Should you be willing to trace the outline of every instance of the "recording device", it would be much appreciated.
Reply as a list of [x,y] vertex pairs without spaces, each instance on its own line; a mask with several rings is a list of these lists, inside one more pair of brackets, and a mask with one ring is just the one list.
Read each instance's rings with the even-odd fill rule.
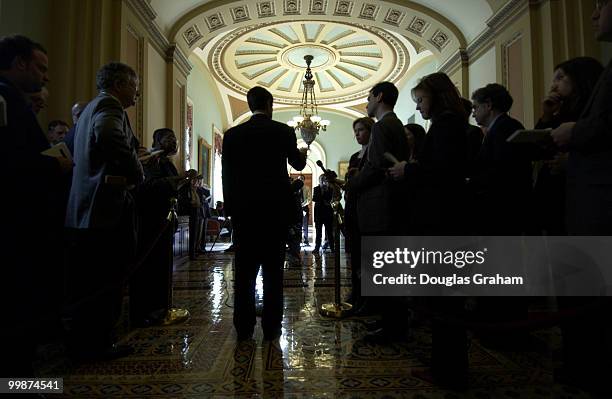
[[337,178],[337,174],[333,171],[328,169],[325,169],[321,161],[317,159],[316,163],[323,171],[325,176],[330,180],[331,180],[330,183],[338,186],[342,189],[346,183],[344,180],[341,180]]
[[331,170],[324,168],[323,164],[322,164],[321,160],[317,160],[316,163],[323,171],[326,176],[337,176],[335,172]]

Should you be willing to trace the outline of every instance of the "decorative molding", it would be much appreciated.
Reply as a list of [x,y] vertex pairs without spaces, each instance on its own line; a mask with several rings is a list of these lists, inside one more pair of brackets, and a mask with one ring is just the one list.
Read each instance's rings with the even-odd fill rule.
[[418,54],[419,54],[424,51],[427,50],[427,47],[422,44],[422,43],[415,40],[413,40],[415,39],[404,34],[402,34],[403,37],[410,42],[410,43],[414,48],[417,53]]
[[188,46],[189,47],[193,47],[191,46],[203,37],[196,23],[185,30],[182,35],[184,39]]
[[[131,34],[137,43],[136,68],[136,72],[140,78],[141,86],[144,78],[144,52],[145,40],[141,33],[133,26],[128,23],[127,28],[128,33]],[[144,142],[144,101],[138,101],[135,106],[136,110],[135,132],[138,139],[141,143]]]
[[274,57],[270,57],[268,58],[262,58],[249,61],[241,63],[240,64],[238,60],[234,60],[237,69],[242,69],[246,67],[272,62],[276,62],[278,58]]
[[251,43],[263,44],[281,49],[287,47],[287,44],[277,42],[258,38],[256,37],[250,37],[250,38],[246,40],[246,42]]
[[321,40],[321,43],[324,44],[328,45],[341,39],[350,35],[354,34],[356,31],[348,29],[344,31],[337,34],[328,40]]
[[506,26],[510,24],[524,12],[528,10],[528,6],[541,3],[541,0],[511,0],[496,13],[486,21],[487,28],[468,45],[467,49],[460,49],[445,61],[439,69],[442,72],[449,73],[453,71],[462,63],[468,63],[478,55],[482,51],[488,48],[500,32],[502,32]]
[[246,21],[250,19],[249,12],[247,4],[231,8],[231,13],[234,23],[236,23]]
[[275,15],[274,1],[264,1],[262,2],[257,3],[257,9],[259,18],[270,17],[276,16]]
[[327,6],[328,4],[327,0],[310,0],[309,14],[312,15],[325,15],[327,10]]
[[443,63],[439,69],[439,72],[445,73],[449,75],[456,70],[459,66],[463,65],[467,65],[469,61],[469,57],[468,52],[464,49],[460,49],[456,52]]
[[447,46],[450,41],[450,36],[446,33],[438,29],[430,39],[429,42],[434,45],[434,47],[440,51],[440,52]]
[[286,15],[300,15],[301,13],[301,0],[285,0],[283,4],[283,14]]
[[150,2],[145,0],[129,0],[128,2],[137,13],[142,15],[146,17],[150,22],[157,18],[157,13],[150,4]]
[[189,75],[193,67],[181,49],[175,44],[173,44],[168,47],[166,54],[166,62],[173,62],[185,77]]
[[375,42],[371,40],[361,40],[363,41],[350,42],[339,45],[332,45],[331,47],[337,50],[345,49],[348,48],[359,47],[363,46],[376,45],[376,42]]
[[226,26],[222,16],[220,12],[217,12],[217,13],[210,15],[205,18],[206,23],[210,32],[217,30]]
[[507,87],[509,79],[509,57],[508,52],[510,47],[516,43],[521,41],[523,37],[522,31],[518,33],[508,40],[504,42],[501,46],[502,50],[502,84]]
[[376,65],[373,65],[366,63],[354,60],[344,58],[340,58],[340,62],[358,66],[367,69],[374,71],[378,70],[380,66],[380,63]]
[[350,16],[352,12],[354,6],[354,2],[353,1],[345,0],[340,0],[336,2],[336,6],[334,11],[334,15],[339,16]]
[[239,50],[237,51],[236,51],[235,55],[276,55],[281,50]]
[[295,39],[291,37],[282,31],[276,28],[271,28],[273,29],[268,30],[272,33],[282,38],[289,43],[294,44],[296,44],[300,42],[298,39]]
[[511,0],[491,17],[486,22],[487,28],[467,46],[467,51],[470,58],[471,59],[490,46],[490,44],[500,32],[502,32],[507,25],[511,23],[517,18],[522,15],[523,12],[527,11],[530,4],[539,4],[539,0]]
[[486,21],[486,25],[492,28],[494,28],[498,26],[505,21],[508,17],[512,15],[515,10],[517,6],[524,6],[528,5],[529,0],[509,0],[505,5]]
[[395,26],[399,26],[399,25],[405,17],[406,13],[400,10],[396,9],[389,9],[383,21],[385,23]]
[[[246,94],[248,88],[230,76],[224,69],[222,65],[222,60],[227,58],[225,52],[230,45],[240,37],[249,37],[247,41],[252,42],[261,40],[248,35],[249,33],[265,27],[272,27],[280,22],[270,22],[236,29],[220,38],[208,55],[207,64],[217,80],[230,90],[240,94]],[[350,24],[344,23],[348,28],[352,27],[361,29],[377,36],[389,45],[393,52],[393,58],[392,63],[394,67],[381,80],[396,82],[404,76],[409,65],[408,51],[401,40],[397,39],[395,35],[389,33],[383,29],[364,24]],[[361,89],[335,97],[317,99],[321,105],[341,103],[364,99],[368,94],[370,87],[366,89]],[[325,73],[341,87],[346,88],[354,86],[357,81],[363,81],[368,79],[367,75],[354,76],[351,72],[347,72],[343,66],[337,72],[351,76],[355,81],[348,82],[344,82],[339,76],[334,76],[333,69],[324,69]],[[278,68],[275,63],[266,68],[258,69],[255,73],[249,74],[242,73],[241,75],[251,80]],[[300,74],[295,73],[291,83],[275,88],[276,92],[291,92],[295,90],[294,82],[299,78]],[[298,105],[302,102],[300,98],[288,98],[280,96],[274,98],[278,103],[288,105]],[[372,52],[362,52],[344,51],[343,55],[348,56],[361,55],[374,58],[379,58],[383,56]],[[286,45],[276,42],[268,44],[279,48]],[[364,41],[370,45],[372,41]],[[353,47],[354,43],[350,43],[349,47]],[[285,78],[292,75],[284,74]],[[353,65],[362,66],[352,62]],[[368,66],[367,70],[372,70]]]
[[349,52],[339,51],[340,56],[352,56],[365,57],[376,58],[378,59],[383,58],[381,53],[361,52]]
[[415,16],[406,29],[416,34],[421,37],[422,37],[424,33],[428,30],[431,24],[424,19],[419,17]]
[[376,5],[377,4],[364,3],[360,12],[359,18],[373,20],[375,20],[380,9],[380,6]]
[[146,30],[151,43],[156,50],[162,55],[166,54],[166,52],[169,46],[169,41],[163,33],[158,25],[154,20],[158,16],[147,0],[127,0],[126,4],[134,13]]

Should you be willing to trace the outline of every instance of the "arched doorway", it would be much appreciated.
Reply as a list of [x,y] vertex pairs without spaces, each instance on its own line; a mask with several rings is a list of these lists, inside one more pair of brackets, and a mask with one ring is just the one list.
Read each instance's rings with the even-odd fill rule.
[[[300,175],[303,175],[305,179],[305,188],[308,192],[310,198],[312,198],[314,186],[318,185],[319,178],[322,174],[322,170],[317,166],[316,162],[320,160],[326,168],[326,153],[322,146],[318,142],[313,142],[310,146],[308,153],[306,166],[302,171],[298,171],[292,168],[289,164],[287,165],[289,174],[292,179]],[[309,225],[313,225],[313,204],[309,203]],[[303,139],[297,139],[298,148],[305,147],[307,146]]]

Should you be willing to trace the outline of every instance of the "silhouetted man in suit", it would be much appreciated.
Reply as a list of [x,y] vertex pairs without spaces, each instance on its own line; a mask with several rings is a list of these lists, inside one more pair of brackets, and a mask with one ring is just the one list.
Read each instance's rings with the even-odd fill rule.
[[359,228],[362,236],[392,234],[400,230],[398,214],[402,199],[400,193],[401,187],[386,174],[387,168],[393,164],[384,157],[385,152],[392,154],[398,161],[409,160],[409,148],[403,125],[393,111],[399,95],[397,88],[391,82],[382,82],[375,85],[371,90],[368,96],[367,112],[369,117],[376,117],[377,121],[372,128],[369,145],[365,154],[362,159],[362,166],[359,172],[349,181],[347,189],[351,195],[358,195],[357,206]]
[[325,229],[326,241],[333,252],[334,248],[333,225],[333,211],[331,203],[333,196],[333,189],[330,187],[326,177],[323,174],[320,178],[320,184],[314,188],[313,196],[314,208],[314,218],[316,234],[315,241],[315,247],[313,252],[318,252],[321,247],[323,226]]
[[74,257],[70,271],[72,300],[82,303],[74,315],[73,351],[80,356],[101,358],[120,356],[129,352],[128,348],[118,348],[113,345],[112,330],[120,314],[122,295],[121,280],[125,277],[127,265],[134,260],[136,248],[136,213],[131,188],[141,183],[144,178],[143,169],[137,155],[138,141],[133,134],[125,110],[137,102],[139,80],[134,70],[125,64],[114,62],[102,66],[95,77],[99,94],[87,106],[81,115],[77,127],[74,149],[74,172],[66,215],[66,227],[70,228],[73,238],[73,245],[71,253]]
[[[226,216],[231,216],[234,228],[234,241],[236,245],[235,272],[235,290],[234,324],[240,341],[251,338],[256,321],[255,312],[255,282],[260,264],[263,270],[264,302],[262,325],[265,340],[272,340],[280,337],[283,312],[283,266],[292,198],[287,170],[287,160],[294,169],[302,170],[306,163],[306,149],[298,150],[294,130],[286,125],[272,120],[273,96],[263,87],[253,87],[247,94],[248,105],[253,114],[250,120],[227,131],[224,137],[222,157],[222,174]],[[266,209],[274,210],[264,221],[261,213]],[[256,166],[258,175],[250,173]],[[253,192],[266,194],[252,197]]]
[[514,102],[506,88],[498,84],[490,84],[475,91],[472,96],[474,110],[473,115],[479,125],[487,128],[487,133],[477,158],[471,182],[476,192],[476,201],[480,206],[478,229],[478,234],[501,235],[519,235],[526,231],[527,223],[527,212],[531,196],[532,178],[532,171],[530,158],[523,147],[506,141],[515,131],[524,128],[520,122],[507,114]]
[[69,130],[64,137],[64,141],[72,154],[74,151],[74,146],[76,127],[79,118],[81,114],[85,108],[87,104],[86,102],[76,102],[73,106],[71,110],[73,125]]
[[61,238],[64,201],[58,189],[72,168],[72,163],[62,158],[56,158],[40,154],[51,147],[27,100],[29,94],[40,91],[48,81],[48,60],[45,48],[23,36],[0,37],[0,133],[6,150],[0,160],[3,185],[6,194],[2,196],[2,208],[6,210],[3,216],[2,229],[5,233],[2,242],[2,270],[0,274],[0,291],[4,320],[0,326],[0,339],[3,343],[0,349],[0,375],[7,377],[33,376],[31,364],[40,335],[47,328],[41,328],[41,321],[53,314],[58,321],[61,302],[62,268]]
[[[347,182],[348,195],[357,197],[357,217],[359,230],[361,237],[392,235],[401,232],[403,219],[400,215],[403,199],[402,186],[387,175],[386,170],[393,164],[383,156],[387,152],[391,154],[399,161],[409,160],[409,147],[403,124],[393,111],[399,95],[398,89],[390,82],[382,82],[375,85],[371,90],[368,96],[367,112],[369,117],[376,117],[377,121],[372,127],[369,144],[365,154],[362,158],[359,172]],[[398,305],[397,299],[384,297],[379,301],[382,314],[380,337],[384,340],[403,337],[406,330],[407,316],[392,313],[391,309]]]

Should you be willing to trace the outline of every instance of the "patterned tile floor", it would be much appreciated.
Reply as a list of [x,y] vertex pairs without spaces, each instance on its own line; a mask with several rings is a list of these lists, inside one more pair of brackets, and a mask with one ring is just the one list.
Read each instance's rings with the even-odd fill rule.
[[[88,398],[346,398],[550,398],[589,398],[588,393],[552,383],[552,368],[559,351],[559,332],[555,329],[538,331],[532,335],[540,344],[536,349],[520,353],[492,351],[473,338],[470,351],[470,390],[459,393],[443,389],[420,377],[426,369],[432,341],[426,325],[415,328],[409,341],[401,344],[377,345],[363,341],[366,331],[363,318],[335,321],[323,318],[317,312],[319,305],[333,299],[333,256],[314,257],[308,252],[303,252],[304,269],[285,269],[285,307],[282,338],[276,343],[264,343],[259,325],[253,340],[237,344],[232,325],[232,253],[215,252],[177,267],[174,276],[174,301],[176,306],[188,308],[193,316],[187,323],[171,327],[136,329],[129,332],[124,340],[136,349],[133,355],[119,360],[74,366],[61,362],[48,369],[45,374],[64,376],[65,397]],[[349,280],[341,279],[343,295],[348,293]],[[341,265],[347,264],[343,253]],[[261,279],[257,292],[261,295]]]

